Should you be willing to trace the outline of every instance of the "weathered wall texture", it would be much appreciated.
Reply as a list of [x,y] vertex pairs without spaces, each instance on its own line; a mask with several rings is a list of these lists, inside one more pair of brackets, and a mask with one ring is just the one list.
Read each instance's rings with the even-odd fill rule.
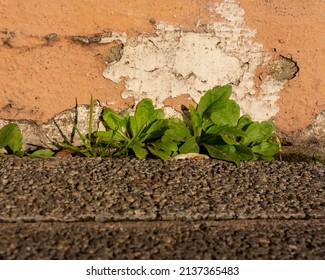
[[[107,1],[103,0],[39,1],[0,0],[0,111],[0,126],[9,119],[20,120],[34,120],[39,126],[33,125],[29,122],[22,122],[22,127],[40,136],[39,143],[46,140],[45,133],[59,137],[55,123],[62,127],[69,126],[62,111],[74,107],[77,99],[79,104],[88,104],[91,95],[99,101],[99,105],[120,109],[131,109],[135,103],[145,97],[151,97],[157,106],[164,108],[168,116],[178,114],[180,105],[198,101],[205,91],[217,85],[232,84],[234,91],[233,98],[240,104],[242,113],[248,113],[256,120],[275,119],[278,131],[294,137],[314,138],[325,141],[324,113],[325,109],[325,48],[325,0],[184,0],[177,1],[167,0]],[[80,108],[80,121],[86,123],[87,108]]]

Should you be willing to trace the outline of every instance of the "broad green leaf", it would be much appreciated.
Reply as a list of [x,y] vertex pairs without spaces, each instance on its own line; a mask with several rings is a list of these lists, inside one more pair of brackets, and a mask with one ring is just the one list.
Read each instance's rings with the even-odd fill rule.
[[152,139],[161,138],[164,133],[168,128],[168,121],[165,119],[158,119],[158,120],[151,124],[147,130],[145,131],[144,140],[148,140]]
[[155,113],[155,112],[152,100],[148,98],[145,98],[137,104],[134,116],[137,124],[137,127],[140,131],[146,124],[150,123],[153,118],[157,116],[158,112]]
[[224,142],[229,145],[233,145],[239,143],[236,141],[236,137],[235,136],[230,134],[231,135],[227,134],[222,134],[221,136]]
[[235,144],[238,142],[237,138],[243,137],[247,134],[236,127],[231,126],[222,126],[214,125],[210,127],[209,128],[206,132],[209,135],[215,135],[215,137],[219,135],[221,136],[224,141],[228,144]]
[[253,123],[253,122],[250,116],[248,115],[243,115],[243,117],[242,115],[238,121],[237,128],[243,130],[245,130],[248,126],[249,124]]
[[186,142],[179,148],[179,152],[182,154],[191,153],[199,153],[200,149],[199,146],[196,141],[194,136],[186,140]]
[[151,153],[156,156],[162,159],[163,160],[168,160],[166,159],[170,158],[171,153],[170,151],[166,151],[158,149],[154,147],[150,147],[150,145],[148,148]]
[[207,133],[205,134],[217,135],[221,134],[219,133],[222,128],[223,127],[221,127],[217,125],[211,125],[205,132]]
[[241,143],[245,145],[252,143],[260,143],[270,138],[275,128],[275,126],[273,122],[269,121],[264,121],[260,123],[259,122],[255,122],[249,125],[245,131],[247,135],[247,136],[242,139]]
[[193,130],[194,135],[196,138],[197,139],[199,138],[201,134],[202,128],[201,118],[198,112],[193,106],[191,103],[189,107],[191,119],[192,132]]
[[204,146],[207,150],[210,156],[217,159],[224,160],[236,163],[238,166],[240,163],[240,159],[236,153],[236,149],[234,146],[228,145],[220,145],[220,146],[204,144]]
[[214,110],[215,112],[217,108],[221,108],[223,105],[224,101],[228,100],[230,96],[232,91],[232,87],[229,85],[225,85],[227,86],[218,86],[212,89],[207,91],[201,98],[197,108],[197,110],[201,117],[208,118]]
[[140,144],[142,143],[136,142],[132,145],[132,150],[133,150],[137,158],[146,158],[146,157],[148,153],[148,151]]
[[103,119],[108,127],[113,130],[117,130],[123,128],[121,127],[126,127],[128,119],[129,116],[127,112],[123,112],[119,114],[108,108],[106,108],[105,110],[104,108],[102,115]]
[[184,142],[189,138],[192,137],[191,133],[188,127],[186,127],[184,123],[182,125],[174,126],[171,128],[165,131],[165,132],[162,138],[162,141],[165,142],[171,141]]
[[8,153],[15,153],[13,154],[20,152],[22,148],[22,138],[23,140],[22,134],[18,125],[14,123],[9,123],[0,129],[0,149],[4,148],[6,149]]
[[111,130],[107,130],[109,131],[96,131],[94,134],[94,135],[97,139],[97,142],[101,142],[110,143],[113,139],[115,133]]
[[224,145],[225,143],[225,142],[221,137],[220,135],[212,134],[204,134],[204,136],[202,136],[199,143],[201,144],[218,145]]
[[210,127],[215,125],[213,121],[210,119],[205,119],[202,124],[202,128],[204,132],[205,131],[209,129]]
[[135,116],[130,116],[129,118],[128,127],[132,135],[132,137],[138,136],[137,135],[139,131],[139,130],[136,120]]
[[247,147],[248,146],[239,145],[235,145],[236,152],[238,156],[239,159],[240,157],[240,160],[250,160],[254,159],[254,154],[251,148]]
[[169,127],[171,127],[171,128],[175,126],[177,127],[181,126],[185,126],[184,121],[179,118],[170,118],[168,119],[167,119]]
[[241,130],[236,127],[230,126],[223,126],[219,129],[218,133],[222,135],[222,134],[226,134],[235,136],[239,137],[243,137],[247,136],[246,132],[245,132]]
[[231,100],[227,102],[226,102],[224,107],[216,111],[211,114],[211,120],[216,124],[222,126],[224,125],[235,126],[237,125],[240,114],[240,107],[235,101]]
[[110,143],[123,142],[127,140],[118,132],[111,130],[107,130],[109,131],[98,131],[94,133],[94,135],[97,139],[96,140],[97,143],[103,142],[104,143]]
[[153,115],[152,120],[155,120],[164,119],[165,115],[164,117],[164,111],[161,109],[155,109]]
[[29,153],[29,157],[34,158],[49,157],[52,157],[55,153],[55,152],[49,149],[39,149],[41,150],[36,150],[36,151],[30,154]]
[[178,151],[178,146],[176,142],[170,141],[166,142],[160,141],[157,141],[152,143],[152,145],[157,149],[164,150],[162,151],[174,152]]
[[171,152],[173,153],[169,156],[172,157],[173,157],[179,154],[178,151],[176,152]]
[[252,147],[252,151],[257,154],[267,157],[272,157],[278,153],[279,151],[279,147],[277,143],[273,142],[263,141],[263,142],[257,145],[255,145]]
[[234,127],[225,126],[221,127],[218,133],[220,134],[222,138],[227,144],[232,145],[237,144],[240,140],[242,137],[246,136],[246,133],[240,130],[235,127]]

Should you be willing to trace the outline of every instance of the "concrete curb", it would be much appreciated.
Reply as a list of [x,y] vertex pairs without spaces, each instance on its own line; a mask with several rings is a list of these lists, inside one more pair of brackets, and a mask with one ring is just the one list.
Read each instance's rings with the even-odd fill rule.
[[96,158],[75,158],[35,160],[24,158],[0,158],[0,258],[5,259],[216,259],[321,259],[325,257],[325,202],[324,198],[325,184],[325,166],[318,163],[258,162],[247,162],[238,167],[232,164],[215,160],[188,160],[170,161]]

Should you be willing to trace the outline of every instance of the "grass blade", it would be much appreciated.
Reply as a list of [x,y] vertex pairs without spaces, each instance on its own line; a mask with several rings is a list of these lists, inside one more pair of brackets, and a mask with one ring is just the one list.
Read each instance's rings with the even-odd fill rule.
[[88,135],[87,133],[89,143],[91,143],[91,138],[93,127],[92,128],[93,122],[93,118],[94,108],[94,104],[93,97],[91,94],[90,105],[89,121],[88,128]]

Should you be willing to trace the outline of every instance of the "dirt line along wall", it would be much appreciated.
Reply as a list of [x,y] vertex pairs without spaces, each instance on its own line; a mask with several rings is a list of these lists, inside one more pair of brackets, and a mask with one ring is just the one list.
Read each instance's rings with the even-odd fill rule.
[[[250,114],[257,121],[272,119],[276,122],[277,131],[293,141],[307,141],[319,144],[325,139],[325,67],[325,1],[321,0],[159,0],[155,1],[147,0],[102,0],[38,1],[0,0],[0,127],[12,119],[19,122],[24,133],[26,143],[41,144],[48,141],[47,136],[60,139],[57,126],[67,133],[72,130],[68,120],[69,110],[77,104],[88,104],[92,94],[97,101],[96,114],[105,105],[117,110],[132,109],[137,102],[146,97],[152,98],[157,106],[165,109],[167,117],[179,114],[181,104],[197,103],[204,92],[217,85],[233,84],[233,97],[240,105],[242,113]],[[79,106],[79,125],[87,123],[88,106]]]

